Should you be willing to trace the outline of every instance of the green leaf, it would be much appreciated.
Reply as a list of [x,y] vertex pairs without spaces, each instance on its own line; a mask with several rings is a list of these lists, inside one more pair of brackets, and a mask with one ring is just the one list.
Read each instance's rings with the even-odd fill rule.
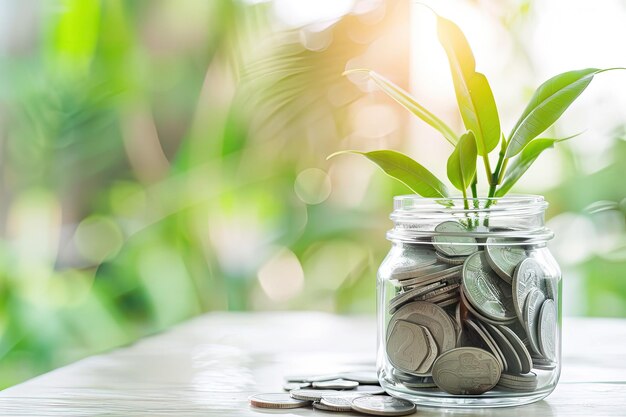
[[567,140],[580,135],[580,133],[564,138],[557,139],[551,138],[539,138],[531,141],[512,162],[503,180],[502,184],[495,194],[496,197],[502,197],[507,193],[523,175],[539,156],[543,151],[554,146],[555,143]]
[[458,138],[452,129],[444,122],[417,102],[410,94],[389,80],[374,71],[366,69],[355,69],[344,72],[344,75],[354,73],[366,73],[369,77],[385,93],[412,113],[441,133],[452,145],[456,145]]
[[470,47],[464,35],[458,26],[449,20],[437,16],[438,37],[448,57],[459,109],[466,129],[473,132],[476,138],[478,155],[485,156],[499,144],[501,133],[498,112],[491,88],[486,77],[481,73],[475,71],[475,61]]
[[469,186],[474,177],[476,170],[477,148],[475,138],[471,131],[461,136],[459,142],[447,162],[447,173],[450,181],[459,191],[465,191]]
[[447,197],[449,194],[445,185],[423,166],[411,158],[401,153],[390,150],[382,150],[367,152],[362,152],[351,150],[347,150],[334,153],[327,158],[328,159],[340,154],[350,153],[363,155],[378,165],[386,174],[402,183],[408,187],[415,193],[421,196],[430,198]]
[[513,129],[509,137],[506,157],[509,158],[516,155],[532,140],[552,125],[587,87],[595,75],[603,70],[592,68],[566,72],[553,77],[546,81],[537,89],[523,113]]

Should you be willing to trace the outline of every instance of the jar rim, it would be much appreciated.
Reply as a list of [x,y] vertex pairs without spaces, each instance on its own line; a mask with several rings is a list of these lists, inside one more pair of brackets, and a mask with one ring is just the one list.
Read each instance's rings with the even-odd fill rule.
[[522,194],[515,194],[499,197],[464,198],[459,196],[436,198],[426,198],[415,194],[394,196],[394,207],[390,217],[396,226],[386,234],[390,240],[411,240],[431,236],[435,233],[442,236],[456,236],[459,232],[447,233],[434,231],[433,227],[442,222],[449,220],[459,221],[468,218],[479,219],[481,224],[487,219],[494,225],[500,223],[510,223],[512,218],[516,220],[514,229],[494,231],[477,229],[462,232],[464,236],[484,237],[522,238],[544,241],[551,239],[554,234],[544,225],[544,214],[548,204],[542,195]]

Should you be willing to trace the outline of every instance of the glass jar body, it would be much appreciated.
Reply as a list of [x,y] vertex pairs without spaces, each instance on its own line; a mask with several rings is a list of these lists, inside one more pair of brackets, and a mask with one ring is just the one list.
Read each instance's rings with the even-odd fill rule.
[[524,203],[505,199],[478,202],[477,207],[469,211],[461,201],[432,201],[414,196],[396,197],[394,215],[395,228],[387,234],[393,246],[379,269],[377,285],[378,329],[378,372],[381,385],[392,395],[411,400],[421,405],[453,407],[481,407],[520,405],[540,400],[554,390],[559,379],[561,342],[560,323],[560,269],[545,243],[552,235],[543,225],[543,213],[546,205],[542,198],[531,196]]

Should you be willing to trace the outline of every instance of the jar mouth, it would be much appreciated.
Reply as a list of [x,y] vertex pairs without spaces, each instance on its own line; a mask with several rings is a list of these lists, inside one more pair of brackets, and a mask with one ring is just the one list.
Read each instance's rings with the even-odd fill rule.
[[520,238],[544,241],[551,239],[554,234],[544,225],[544,214],[548,205],[543,196],[526,194],[513,194],[502,197],[486,198],[464,198],[459,196],[440,198],[425,198],[418,195],[402,195],[394,197],[394,209],[390,217],[395,227],[386,234],[390,240],[401,240],[406,241],[417,240],[434,235],[454,237],[459,235],[458,232],[448,233],[434,231],[437,225],[446,221],[451,221],[475,225],[462,232],[462,236],[473,236],[478,238],[489,237],[505,238],[513,240]]
[[[475,198],[469,197],[465,199],[461,196],[446,197],[438,198],[428,198],[413,194],[408,195],[400,195],[394,197],[394,212],[398,210],[405,211],[413,211],[426,212],[430,210],[438,210],[444,207],[451,208],[467,212],[482,211],[498,211],[515,208],[519,210],[523,208],[537,210],[545,210],[548,205],[543,196],[527,194],[514,194],[501,197],[481,197]],[[468,202],[469,208],[465,208],[464,202]]]

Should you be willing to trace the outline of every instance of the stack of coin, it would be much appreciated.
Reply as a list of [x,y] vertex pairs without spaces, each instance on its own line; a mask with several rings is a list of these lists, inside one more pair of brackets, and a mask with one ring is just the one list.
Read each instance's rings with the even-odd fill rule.
[[[497,238],[477,239],[471,236],[463,224],[447,220],[437,226],[431,243],[405,244],[403,256],[392,267],[389,277],[396,291],[388,302],[387,309],[390,316],[386,329],[386,353],[393,370],[392,377],[407,388],[418,389],[437,387],[455,395],[475,395],[493,388],[520,391],[534,391],[537,386],[537,375],[531,369],[550,370],[556,366],[557,316],[557,278],[547,275],[548,266],[543,264],[541,254],[529,243],[522,239],[508,240]],[[473,385],[463,385],[463,381],[481,381]]]
[[348,372],[318,375],[302,375],[286,377],[284,387],[287,393],[269,393],[255,394],[249,398],[250,404],[255,407],[281,409],[304,407],[312,407],[320,410],[338,412],[349,412],[356,411],[364,414],[384,416],[401,416],[415,413],[416,406],[411,402],[406,400],[388,396],[379,384],[376,372],[368,371],[353,371]]

